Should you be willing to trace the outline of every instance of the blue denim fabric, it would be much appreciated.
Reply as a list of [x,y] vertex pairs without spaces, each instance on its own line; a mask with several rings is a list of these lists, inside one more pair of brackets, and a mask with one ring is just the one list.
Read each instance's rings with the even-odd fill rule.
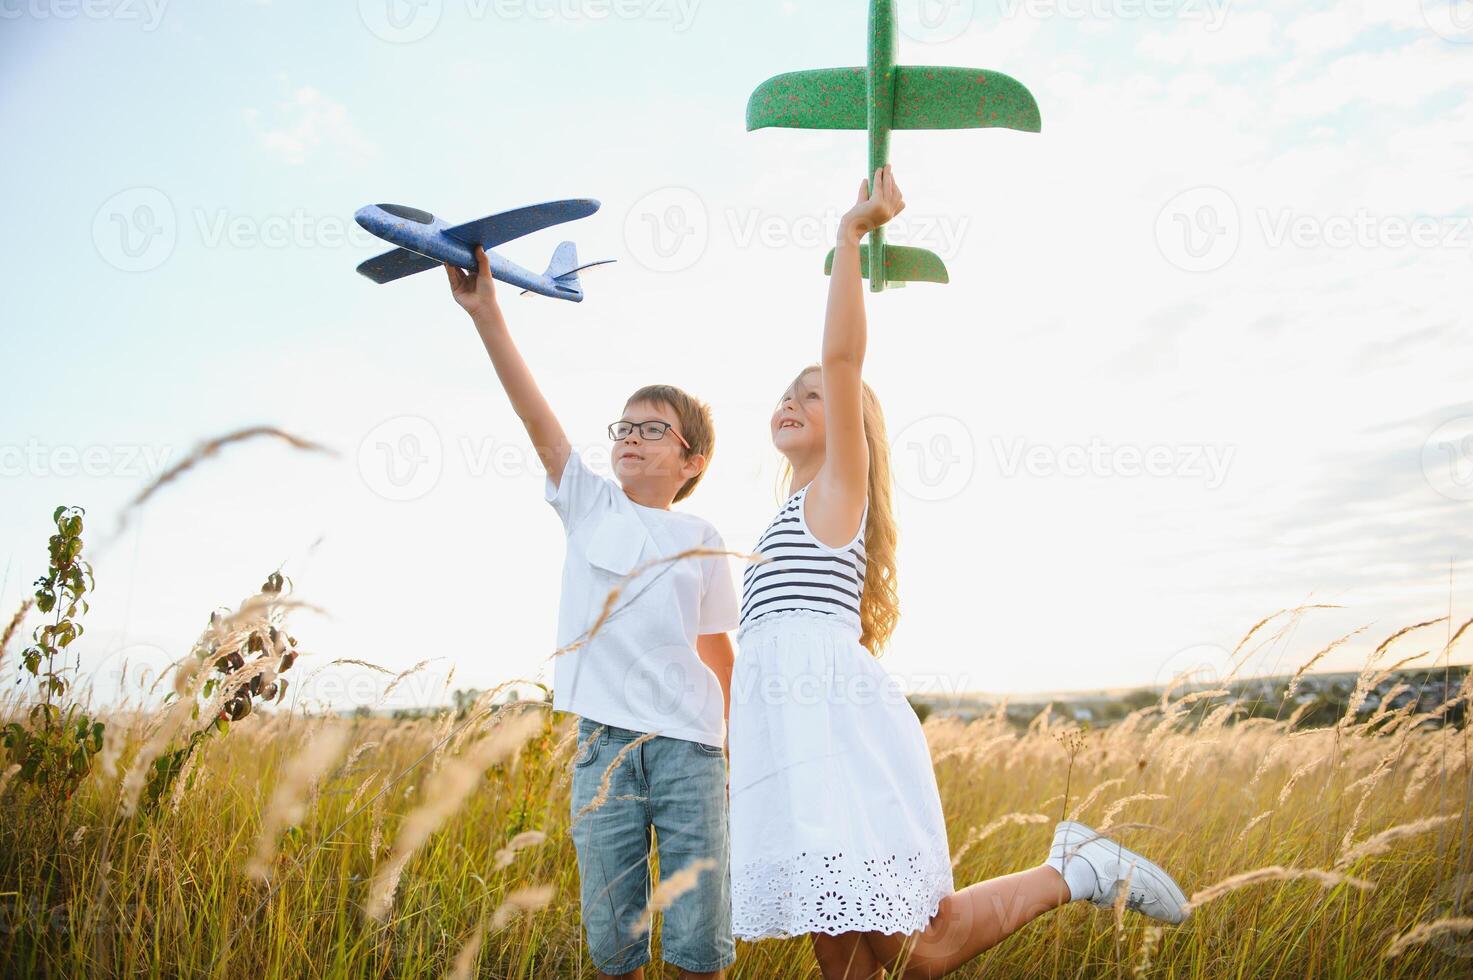
[[601,972],[617,975],[633,971],[651,959],[650,934],[634,929],[651,896],[649,865],[652,831],[657,842],[661,875],[666,878],[700,858],[713,859],[716,866],[701,873],[695,887],[676,898],[663,913],[662,949],[664,961],[691,972],[711,972],[729,966],[736,960],[731,919],[726,761],[720,748],[688,740],[657,736],[628,752],[613,770],[604,804],[579,819],[577,813],[597,795],[602,779],[618,753],[644,733],[580,718],[573,764],[571,801],[572,831],[580,873],[582,917],[593,962]]

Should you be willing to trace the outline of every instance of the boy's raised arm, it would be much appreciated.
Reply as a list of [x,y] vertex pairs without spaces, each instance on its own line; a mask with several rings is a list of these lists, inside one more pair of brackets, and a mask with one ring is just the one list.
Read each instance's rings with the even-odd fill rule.
[[553,485],[559,485],[571,448],[559,421],[537,385],[530,371],[512,339],[496,299],[494,283],[484,249],[477,244],[474,249],[478,265],[478,272],[473,276],[450,264],[445,263],[454,299],[471,316],[511,404],[524,426]]

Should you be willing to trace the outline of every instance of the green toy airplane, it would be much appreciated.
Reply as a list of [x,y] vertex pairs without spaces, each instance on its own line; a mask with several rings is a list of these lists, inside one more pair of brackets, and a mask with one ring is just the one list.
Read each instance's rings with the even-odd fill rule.
[[[770,127],[817,129],[867,129],[869,134],[869,176],[888,162],[891,129],[945,129],[999,127],[1036,133],[1042,127],[1037,103],[1027,88],[1009,76],[996,72],[957,67],[896,66],[895,16],[892,0],[870,0],[868,66],[783,73],[764,82],[751,94],[745,122],[748,130]],[[869,246],[861,246],[861,269],[874,292],[910,281],[948,282],[949,278],[942,259],[925,249],[886,245],[882,227],[869,234]],[[832,272],[833,251],[826,261],[825,274]]]

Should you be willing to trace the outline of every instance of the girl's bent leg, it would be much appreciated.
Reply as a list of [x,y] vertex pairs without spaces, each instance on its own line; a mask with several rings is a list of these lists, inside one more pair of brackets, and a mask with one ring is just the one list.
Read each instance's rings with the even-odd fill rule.
[[1036,917],[1069,901],[1070,893],[1062,877],[1050,867],[1042,866],[977,883],[944,898],[926,930],[908,935],[871,932],[864,934],[870,949],[879,962],[906,978],[936,978],[948,973],[1014,933]]
[[882,980],[885,976],[884,970],[866,943],[864,933],[848,932],[833,936],[823,933],[810,933],[816,957],[824,980]]

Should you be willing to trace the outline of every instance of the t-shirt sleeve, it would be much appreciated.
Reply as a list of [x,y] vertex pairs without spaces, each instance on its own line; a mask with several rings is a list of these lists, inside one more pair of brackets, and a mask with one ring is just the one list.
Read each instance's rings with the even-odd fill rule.
[[[697,632],[702,635],[725,632],[737,628],[739,620],[739,606],[734,584],[729,555],[703,556],[704,578]],[[701,547],[715,550],[725,550],[726,546],[719,533],[711,527]]]
[[558,514],[568,532],[596,508],[608,493],[609,481],[589,470],[577,450],[573,449],[569,453],[560,481],[555,486],[549,473],[545,476],[544,489],[544,498]]

